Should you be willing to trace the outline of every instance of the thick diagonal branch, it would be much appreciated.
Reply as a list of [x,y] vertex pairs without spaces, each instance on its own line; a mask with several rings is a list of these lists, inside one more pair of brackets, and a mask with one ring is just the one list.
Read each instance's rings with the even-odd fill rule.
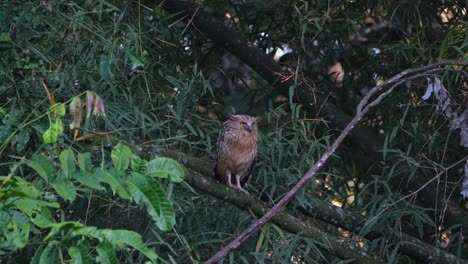
[[[213,164],[193,157],[187,154],[165,150],[161,150],[161,155],[175,159],[186,167],[186,180],[191,186],[208,194],[230,203],[242,209],[253,213],[258,216],[262,216],[270,207],[263,202],[245,194],[241,194],[214,181],[203,175],[211,175]],[[352,213],[347,210],[319,200],[317,200],[307,215],[313,215],[315,218],[358,234],[363,227],[367,220],[359,214]],[[444,264],[455,263],[464,263],[464,261],[442,250],[436,248],[416,238],[404,233],[400,233],[400,242],[399,251],[404,254],[418,261],[425,262],[432,260],[435,262]],[[292,233],[300,233],[310,237],[320,234],[318,229],[310,225],[311,221],[302,221],[308,216],[300,215],[294,217],[284,212],[282,212],[271,220],[285,230]],[[377,230],[377,231],[366,234],[365,238],[372,240],[385,236],[384,232]],[[353,253],[347,253],[341,252],[341,257],[348,256]]]
[[[257,72],[260,76],[271,84],[277,90],[288,97],[289,87],[294,86],[293,80],[283,80],[281,76],[290,74],[282,71],[282,67],[245,38],[242,32],[231,29],[224,24],[222,20],[217,19],[202,10],[202,7],[190,2],[173,0],[171,1],[159,1],[164,9],[175,14],[177,18],[192,24],[197,30],[211,39],[218,45],[225,48]],[[351,120],[350,116],[328,101],[325,95],[314,92],[306,82],[301,82],[297,87],[295,100],[303,105],[304,109],[313,116],[317,115],[317,107],[320,111],[320,116],[328,120],[339,130],[343,130]],[[438,186],[430,186],[419,193],[417,202],[421,205],[428,208],[447,208],[444,217],[444,223],[449,226],[456,225],[468,226],[468,214],[456,203],[450,200],[435,200],[431,190]],[[383,159],[380,152],[385,142],[369,128],[357,122],[348,137],[355,145],[360,147],[367,155],[377,161]],[[430,179],[417,170],[407,189],[417,189]],[[388,166],[392,166],[398,162],[396,158],[390,157],[385,161]],[[398,168],[405,170],[404,164],[399,163]],[[402,72],[401,74],[406,75],[415,72]]]

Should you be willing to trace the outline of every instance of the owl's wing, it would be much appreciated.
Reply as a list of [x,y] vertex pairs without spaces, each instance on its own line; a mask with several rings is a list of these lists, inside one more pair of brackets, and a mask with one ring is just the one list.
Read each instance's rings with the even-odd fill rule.
[[222,145],[224,141],[225,143],[225,131],[223,128],[218,138],[217,143],[215,149],[215,153],[216,155],[215,159],[214,174],[214,178],[219,181],[222,181],[221,174],[220,176],[217,172],[218,163],[219,161],[219,157],[222,156],[222,152],[224,151],[224,147]]
[[253,169],[254,169],[258,156],[256,156],[254,160],[252,162],[248,171],[247,177],[245,177],[245,178],[241,180],[241,186],[245,186],[245,185],[249,184],[252,178]]

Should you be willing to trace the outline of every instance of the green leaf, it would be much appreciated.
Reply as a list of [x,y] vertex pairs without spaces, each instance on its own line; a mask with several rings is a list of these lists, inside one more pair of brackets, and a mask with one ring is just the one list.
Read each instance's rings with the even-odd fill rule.
[[80,183],[93,189],[100,190],[105,190],[105,188],[101,185],[99,180],[94,173],[82,171],[77,171],[79,172],[74,173],[73,178],[79,181]]
[[66,221],[64,222],[55,223],[50,227],[52,227],[49,233],[43,240],[47,240],[63,232],[64,231],[73,230],[77,230],[83,227],[83,224],[80,223],[76,221]]
[[142,253],[151,260],[154,261],[156,260],[158,256],[154,251],[144,245],[141,236],[137,233],[132,231],[126,230],[97,229],[96,227],[84,227],[76,230],[72,233],[72,236],[85,236],[92,237],[97,239],[101,242],[101,246],[107,242],[109,242],[113,245],[120,247],[124,245],[130,246],[136,249]]
[[113,149],[111,153],[111,157],[114,163],[114,167],[118,170],[123,171],[127,170],[132,156],[132,153],[129,147],[124,144],[120,142],[113,148]]
[[83,171],[87,171],[87,172],[91,171],[92,167],[91,156],[92,155],[88,152],[84,153],[79,153],[78,156],[78,164],[79,168]]
[[130,54],[130,59],[132,64],[131,69],[134,70],[138,68],[139,67],[144,67],[145,64],[148,59],[148,53],[145,49],[140,57],[133,54]]
[[55,104],[49,107],[49,110],[52,114],[55,110],[56,112],[56,114],[61,117],[65,116],[66,112],[65,104],[63,103],[55,103]]
[[169,158],[158,157],[150,161],[145,171],[145,176],[158,177],[162,178],[166,178],[174,182],[182,182],[185,176],[184,172],[182,168],[177,161]]
[[62,134],[64,130],[64,124],[60,117],[57,117],[56,120],[56,124],[57,130],[59,134]]
[[48,129],[44,132],[43,136],[43,140],[45,144],[53,144],[57,142],[58,136],[58,128],[57,124],[51,123]]
[[12,221],[8,223],[8,224],[4,235],[9,245],[10,243],[17,249],[21,249],[25,247],[28,243],[29,236],[30,230],[30,224],[28,223]]
[[143,174],[145,170],[148,165],[148,161],[144,160],[137,156],[138,155],[133,154],[132,157],[131,163],[131,167],[132,171],[142,174]]
[[111,174],[107,170],[97,169],[94,174],[99,181],[106,183],[110,186],[113,192],[113,194],[118,194],[122,199],[131,200],[131,196],[130,195],[126,190],[120,179],[122,178],[120,177],[115,177],[115,175],[120,176],[117,174],[124,174],[120,171],[114,170],[110,170]]
[[12,42],[11,35],[11,33],[9,32],[0,32],[0,42],[5,42],[9,43]]
[[100,55],[100,66],[99,70],[100,70],[101,77],[104,81],[108,81],[111,79],[110,68],[110,57],[107,55],[104,54]]
[[34,154],[31,160],[25,160],[24,163],[31,168],[37,172],[41,178],[42,178],[47,182],[54,179],[56,175],[55,167],[52,161],[50,160],[46,157],[42,155],[38,154]]
[[132,172],[127,180],[128,189],[137,204],[145,206],[147,211],[162,231],[170,231],[175,224],[175,214],[170,200],[168,199],[166,194],[159,183],[154,179],[150,177],[146,177],[138,173]]
[[69,201],[71,202],[75,200],[76,196],[76,189],[74,185],[67,179],[66,180],[64,176],[62,173],[59,177],[50,183],[50,184],[57,193],[59,195],[64,199]]
[[47,208],[42,208],[40,211],[40,213],[34,215],[31,219],[31,220],[35,226],[42,228],[47,228],[52,227],[55,223],[53,218],[50,212]]
[[60,263],[59,258],[59,248],[60,242],[54,240],[47,244],[40,256],[40,258],[39,262],[42,264],[53,264]]
[[87,263],[91,264],[92,263],[92,259],[88,256],[89,252],[87,251],[80,251],[82,250],[78,247],[73,246],[68,249],[69,256],[70,254],[71,259],[70,263],[73,264],[83,264]]
[[89,264],[93,263],[92,260],[89,255],[90,253],[90,249],[88,244],[86,240],[83,240],[79,241],[77,246],[73,246],[69,248],[68,252],[71,258],[71,264]]
[[46,207],[59,208],[59,204],[55,202],[47,202],[37,199],[33,199],[25,197],[19,198],[19,197],[14,200],[12,204],[17,208],[27,215],[31,216],[38,211],[42,207]]
[[113,244],[111,244],[107,242],[103,242],[96,248],[97,254],[98,252],[98,257],[96,257],[96,262],[106,264],[119,264],[119,262],[115,254],[115,251],[112,245]]
[[75,158],[74,153],[70,150],[65,150],[61,152],[59,158],[61,163],[62,169],[62,171],[67,179],[71,177],[72,174],[76,171]]

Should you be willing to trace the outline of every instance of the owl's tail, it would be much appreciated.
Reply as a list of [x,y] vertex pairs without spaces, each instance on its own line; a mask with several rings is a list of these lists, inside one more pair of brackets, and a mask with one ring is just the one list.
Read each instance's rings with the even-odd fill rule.
[[213,171],[214,179],[218,181],[222,182],[221,174],[220,176],[219,173],[217,171],[217,165],[216,163],[213,169]]

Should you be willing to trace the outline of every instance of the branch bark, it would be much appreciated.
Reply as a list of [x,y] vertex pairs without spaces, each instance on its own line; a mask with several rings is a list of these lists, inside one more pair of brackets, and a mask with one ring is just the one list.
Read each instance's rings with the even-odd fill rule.
[[[250,211],[260,217],[271,208],[266,203],[251,196],[239,193],[203,175],[212,175],[212,170],[213,164],[183,153],[166,150],[161,150],[161,155],[172,158],[184,165],[186,176],[186,181],[193,187],[199,190],[230,203],[246,211]],[[352,213],[347,210],[319,200],[310,211],[304,214],[296,214],[296,217],[284,212],[280,213],[271,220],[285,230],[291,233],[300,233],[312,238],[318,238],[317,235],[325,234],[336,242],[336,238],[322,231],[311,225],[312,220],[306,220],[312,217],[321,220],[337,227],[341,227],[354,233],[358,234],[368,220],[359,214]],[[400,235],[399,251],[404,254],[418,261],[446,264],[457,263],[464,263],[464,261],[449,253],[434,247],[416,238],[401,232]],[[335,252],[340,258],[348,257],[354,254],[346,251],[342,251],[342,247],[336,246]],[[382,232],[376,231],[365,235],[366,239],[373,240],[386,235]],[[367,258],[356,260],[357,261],[367,261]]]

